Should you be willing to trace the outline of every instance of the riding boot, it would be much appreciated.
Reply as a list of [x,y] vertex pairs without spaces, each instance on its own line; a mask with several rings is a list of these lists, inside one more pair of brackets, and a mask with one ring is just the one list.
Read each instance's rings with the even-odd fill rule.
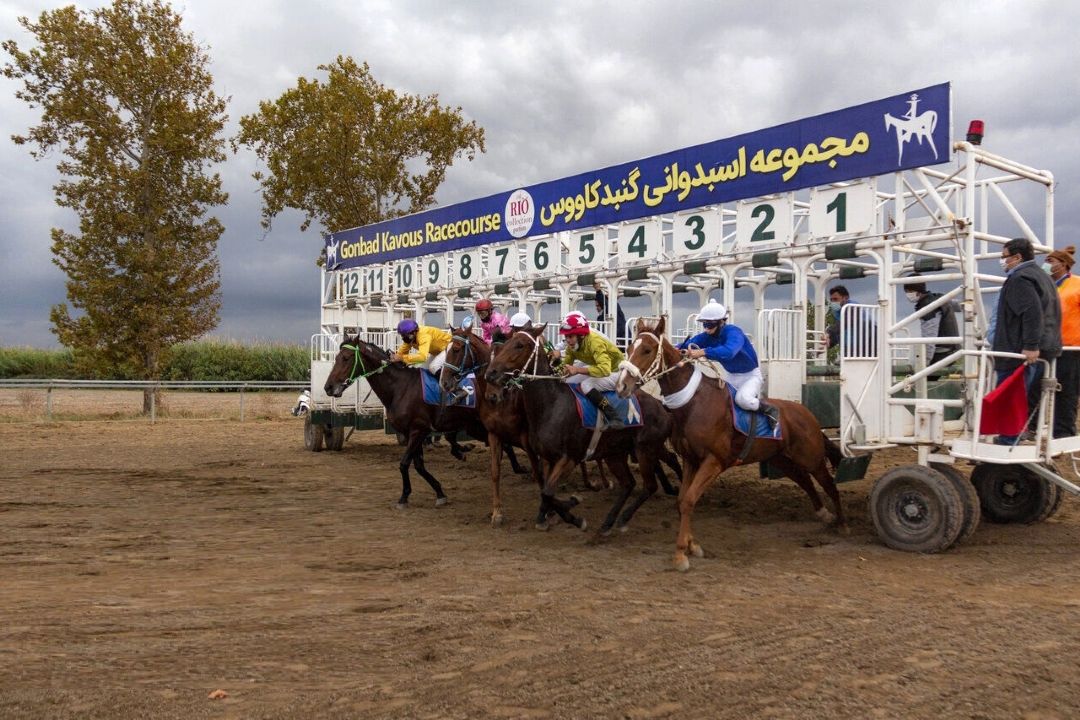
[[607,428],[615,430],[622,429],[626,426],[618,416],[616,410],[598,389],[593,389],[586,394],[586,398],[593,402],[599,410],[603,413],[606,423]]
[[764,401],[759,401],[759,407],[758,411],[765,415],[772,424],[774,428],[778,426],[780,421],[778,408],[776,406]]

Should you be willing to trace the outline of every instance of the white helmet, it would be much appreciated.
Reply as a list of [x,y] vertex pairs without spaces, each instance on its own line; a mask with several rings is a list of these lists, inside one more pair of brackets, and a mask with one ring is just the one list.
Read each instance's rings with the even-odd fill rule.
[[698,321],[717,321],[724,320],[728,317],[728,312],[724,305],[721,304],[712,298],[701,310],[698,316]]
[[526,312],[518,312],[513,315],[509,321],[511,328],[519,329],[531,324],[531,318]]

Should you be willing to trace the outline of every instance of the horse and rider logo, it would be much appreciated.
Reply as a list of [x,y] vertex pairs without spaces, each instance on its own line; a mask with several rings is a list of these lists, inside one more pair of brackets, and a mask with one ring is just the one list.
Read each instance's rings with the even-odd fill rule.
[[334,241],[328,245],[326,251],[326,264],[327,268],[334,269],[339,263],[338,256],[338,249],[340,241]]
[[933,110],[927,110],[921,113],[917,112],[919,101],[918,94],[913,93],[908,100],[908,110],[905,114],[898,118],[888,113],[884,115],[886,130],[895,130],[897,135],[898,157],[898,165],[902,164],[902,158],[905,144],[914,138],[921,145],[924,139],[932,150],[934,158],[938,158],[937,150],[933,140],[933,134],[937,126],[938,116],[937,112]]

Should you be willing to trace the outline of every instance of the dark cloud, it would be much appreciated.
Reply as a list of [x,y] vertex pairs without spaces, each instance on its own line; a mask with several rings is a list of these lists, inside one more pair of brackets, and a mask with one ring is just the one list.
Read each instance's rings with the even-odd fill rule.
[[[1080,196],[1072,183],[1080,151],[1078,53],[1074,35],[1080,8],[1053,2],[938,3],[927,0],[888,5],[836,0],[812,3],[706,2],[535,3],[414,1],[296,3],[192,0],[174,5],[185,16],[185,26],[209,51],[219,92],[231,97],[229,133],[235,132],[238,119],[295,84],[298,76],[319,77],[316,67],[342,54],[368,61],[379,81],[403,91],[437,95],[486,128],[488,154],[452,167],[437,199],[447,204],[758,129],[943,81],[953,81],[955,136],[962,137],[968,118],[987,121],[987,148],[1032,166],[1051,169],[1057,178],[1056,221],[1058,243],[1080,236]],[[215,212],[227,228],[219,246],[223,303],[219,336],[303,342],[317,329],[319,274],[312,261],[319,248],[318,227],[301,234],[296,212],[278,217],[268,234],[260,226],[260,197],[251,176],[256,160],[245,150],[220,167],[231,202]],[[50,305],[64,301],[63,275],[50,263],[49,228],[72,225],[73,217],[55,207],[51,188],[56,179],[51,162],[36,162],[6,138],[34,124],[35,114],[14,98],[15,83],[0,78],[0,344],[54,345],[47,318]],[[56,6],[22,0],[0,0],[0,38],[30,42],[14,20]]]

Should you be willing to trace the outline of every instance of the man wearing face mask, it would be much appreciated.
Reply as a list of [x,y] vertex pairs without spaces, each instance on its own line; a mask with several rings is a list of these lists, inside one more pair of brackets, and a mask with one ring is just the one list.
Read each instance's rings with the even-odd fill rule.
[[[1062,349],[1061,306],[1057,290],[1049,275],[1035,264],[1033,245],[1025,238],[1015,238],[1003,245],[999,263],[1007,275],[999,294],[992,351],[1023,354],[1024,359],[998,357],[993,359],[999,385],[1022,364],[1027,366],[1024,377],[1028,393],[1028,411],[1030,417],[1038,407],[1043,366],[1036,360],[1050,360],[1059,356]],[[1014,436],[999,436],[996,443],[1014,445],[1018,439]]]
[[875,348],[877,344],[876,328],[868,313],[862,308],[857,308],[854,316],[848,318],[848,328],[861,328],[861,332],[856,333],[858,342],[852,343],[847,342],[842,331],[841,316],[842,307],[850,302],[850,295],[845,286],[836,285],[829,291],[829,306],[828,311],[833,319],[833,323],[827,327],[828,347],[841,346],[841,352],[846,357],[872,357],[876,355]]
[[[1070,246],[1049,253],[1043,267],[1056,285],[1061,306],[1062,340],[1064,346],[1080,346],[1080,277],[1072,276],[1071,269],[1074,264],[1075,246]],[[1053,433],[1054,438],[1076,435],[1077,404],[1080,399],[1080,351],[1063,351],[1057,361],[1056,375],[1061,387],[1055,398]]]
[[[955,313],[959,310],[955,303],[949,302],[920,319],[921,333],[923,337],[958,337],[959,333]],[[906,285],[905,293],[908,300],[914,304],[916,311],[920,310],[941,298],[942,293],[928,292],[925,283],[912,283]],[[956,347],[952,345],[927,345],[928,366],[944,359],[955,351]],[[940,372],[928,376],[929,381],[940,379]]]

